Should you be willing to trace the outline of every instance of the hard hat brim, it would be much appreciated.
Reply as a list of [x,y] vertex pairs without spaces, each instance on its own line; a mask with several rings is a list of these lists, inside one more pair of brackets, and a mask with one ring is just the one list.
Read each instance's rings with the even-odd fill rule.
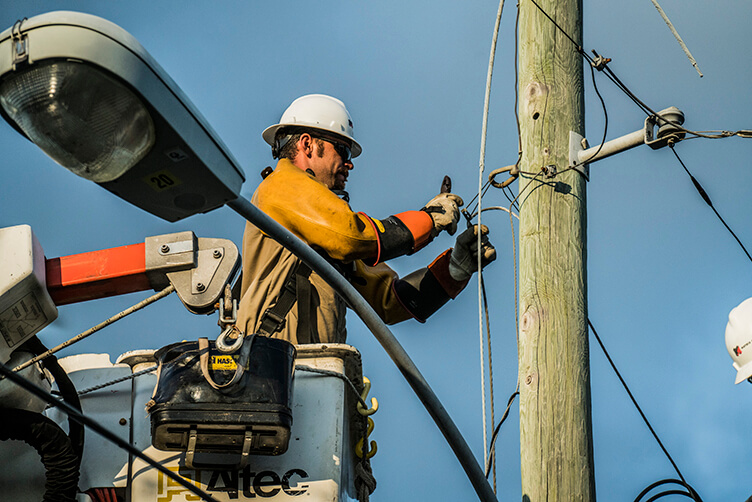
[[752,361],[737,369],[737,375],[735,380],[735,384],[738,384],[746,380],[752,376]]
[[319,130],[330,135],[335,135],[351,145],[352,158],[358,157],[362,152],[362,147],[356,140],[325,128],[302,124],[276,124],[267,128],[263,131],[262,136],[266,143],[273,147],[276,135],[279,130],[285,128],[298,128],[302,130]]

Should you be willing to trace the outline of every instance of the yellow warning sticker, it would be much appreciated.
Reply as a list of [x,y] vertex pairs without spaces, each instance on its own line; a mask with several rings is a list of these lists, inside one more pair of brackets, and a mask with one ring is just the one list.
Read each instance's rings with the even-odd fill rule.
[[210,369],[213,371],[224,371],[229,370],[234,371],[237,367],[236,363],[232,356],[228,355],[212,355],[210,359]]

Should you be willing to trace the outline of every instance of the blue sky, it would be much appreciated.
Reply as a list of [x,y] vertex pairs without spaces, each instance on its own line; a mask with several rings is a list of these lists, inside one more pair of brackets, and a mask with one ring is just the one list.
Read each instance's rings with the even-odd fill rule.
[[[78,10],[106,18],[132,33],[182,88],[228,146],[247,174],[243,195],[250,196],[260,180],[259,171],[274,161],[260,135],[296,96],[316,92],[334,95],[345,101],[354,119],[356,135],[364,149],[347,184],[353,208],[378,217],[420,207],[437,193],[444,174],[452,175],[455,191],[469,201],[477,189],[481,118],[489,49],[498,2],[486,0],[471,2],[300,2],[54,1],[10,2],[0,2],[0,29],[10,28],[17,19],[53,10]],[[707,501],[744,501],[752,492],[747,466],[752,454],[752,386],[736,385],[723,337],[728,312],[752,293],[752,264],[700,197],[670,151],[642,147],[592,165],[588,187],[587,272],[590,317],[620,370],[683,474]],[[705,76],[700,79],[649,0],[637,2],[584,2],[584,46],[612,59],[611,68],[635,94],[655,110],[675,105],[685,113],[687,127],[696,130],[752,128],[749,88],[752,74],[747,54],[752,4],[743,0],[663,0],[661,4],[692,52]],[[198,236],[229,238],[240,244],[243,221],[227,208],[172,224],[157,219],[59,167],[8,126],[0,125],[1,177],[0,227],[29,223],[49,258],[140,242],[147,236],[193,229]],[[372,464],[379,484],[372,500],[473,500],[474,493],[448,446],[390,360],[355,316],[350,316],[349,341],[363,353],[365,371],[380,402],[374,435],[380,449]],[[464,293],[424,325],[406,323],[393,329],[466,437],[477,457],[483,459],[476,286],[473,282]],[[591,369],[596,491],[601,500],[633,500],[647,484],[675,474],[636,412],[596,344],[591,338]],[[744,243],[752,249],[750,140],[691,140],[678,145],[676,150]],[[506,212],[484,215],[499,257],[486,273],[491,313],[497,419],[517,379],[512,241]],[[133,348],[151,348],[216,332],[215,318],[190,315],[173,295],[63,353],[108,352],[114,357]],[[506,4],[499,39],[488,129],[487,170],[513,163],[518,149],[514,117],[514,1]],[[39,335],[47,345],[53,346],[146,297],[141,293],[60,308],[60,318]],[[516,403],[497,443],[499,500],[521,499],[518,410]],[[645,119],[640,110],[604,78],[597,80],[608,109],[610,139],[639,129]],[[599,142],[605,121],[587,72],[585,84],[586,130],[591,145]],[[444,235],[420,253],[394,261],[393,266],[401,275],[425,265],[454,241]],[[483,205],[507,205],[501,193],[492,190]]]

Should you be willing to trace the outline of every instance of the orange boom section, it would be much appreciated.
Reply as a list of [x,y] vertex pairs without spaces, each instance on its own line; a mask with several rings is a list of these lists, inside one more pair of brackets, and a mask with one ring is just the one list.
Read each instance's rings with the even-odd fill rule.
[[54,258],[46,260],[46,273],[47,289],[56,305],[63,305],[151,289],[150,283],[146,273],[145,242],[115,248]]

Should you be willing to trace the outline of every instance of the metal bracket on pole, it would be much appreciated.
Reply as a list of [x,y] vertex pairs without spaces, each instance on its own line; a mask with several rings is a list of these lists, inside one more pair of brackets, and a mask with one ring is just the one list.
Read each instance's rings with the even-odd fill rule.
[[[621,137],[606,142],[601,145],[588,148],[587,141],[583,136],[570,130],[569,151],[569,167],[574,169],[581,173],[589,180],[589,164],[640,145],[645,144],[654,149],[665,147],[671,141],[681,141],[685,136],[685,132],[681,126],[684,121],[684,114],[675,107],[670,107],[646,118],[643,128]],[[658,127],[657,134],[654,128]]]

